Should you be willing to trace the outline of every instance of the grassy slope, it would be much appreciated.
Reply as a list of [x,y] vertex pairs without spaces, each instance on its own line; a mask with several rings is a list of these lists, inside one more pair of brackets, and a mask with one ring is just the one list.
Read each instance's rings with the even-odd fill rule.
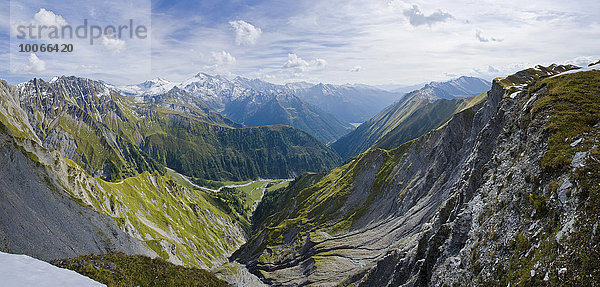
[[366,122],[357,127],[355,130],[344,136],[330,146],[339,153],[344,158],[349,158],[359,154],[367,150],[382,137],[417,110],[427,105],[428,100],[419,98],[415,98],[407,96],[394,105],[390,106]]
[[143,149],[147,151],[160,162],[186,175],[196,178],[215,180],[231,180],[238,181],[261,178],[288,178],[292,172],[317,171],[322,171],[330,169],[339,163],[339,157],[335,152],[309,135],[294,128],[283,126],[276,126],[234,129],[214,126],[209,124],[177,119],[167,119],[163,125],[166,132],[153,134],[146,137]]
[[226,282],[219,279],[209,272],[201,269],[189,268],[178,266],[160,259],[153,259],[142,256],[129,256],[122,253],[111,253],[103,255],[89,255],[71,259],[59,260],[53,263],[57,266],[75,271],[108,286],[207,286],[229,286]]
[[[176,182],[185,182],[180,176],[145,173],[115,183],[97,179],[100,188],[89,192],[94,209],[112,216],[122,229],[128,230],[163,258],[167,259],[172,258],[188,266],[205,267],[215,267],[214,262],[223,262],[226,256],[236,250],[243,241],[250,228],[250,220],[253,203],[261,197],[263,188],[270,184],[278,183],[277,179],[258,181],[246,186],[222,190],[218,193],[187,188]],[[71,168],[78,169],[75,163],[71,161]]]
[[11,95],[14,95],[14,87],[10,85],[3,80],[0,80],[0,120],[10,131],[13,137],[32,140],[35,141],[39,141],[32,128],[27,120],[27,117],[23,110],[19,108],[18,99],[14,99]]
[[[600,253],[597,247],[600,242],[599,236],[594,236],[594,225],[598,225],[600,214],[600,149],[597,144],[600,133],[600,71],[591,71],[564,75],[543,80],[530,89],[529,95],[541,90],[545,90],[543,96],[536,101],[531,113],[549,112],[551,116],[547,130],[549,136],[547,150],[541,162],[542,169],[554,179],[565,172],[575,179],[580,188],[577,195],[580,203],[576,211],[576,223],[566,250],[557,246],[554,239],[558,229],[554,229],[544,235],[548,238],[532,258],[519,259],[508,272],[510,277],[526,285],[544,285],[548,284],[530,276],[527,268],[517,268],[522,266],[531,267],[539,261],[549,260],[558,266],[566,266],[565,275],[550,274],[550,284],[581,286],[600,280]],[[541,196],[529,199],[536,209],[542,209],[548,218],[559,218],[560,211],[546,208],[550,198]],[[587,152],[588,156],[585,166],[580,168],[571,168],[571,161],[577,152]],[[522,237],[515,246],[526,248],[533,244],[531,239]],[[585,139],[574,147],[569,144],[581,138]],[[556,182],[550,185],[550,189],[558,188]]]
[[[149,131],[158,129],[156,125],[140,125],[140,117],[130,108],[134,103],[131,98],[124,97],[113,92],[106,92],[101,84],[89,80],[72,78],[66,78],[52,84],[37,79],[27,83],[19,91],[22,103],[16,102],[16,106],[20,105],[23,110],[28,111],[28,115],[22,119],[28,121],[35,129],[35,134],[44,141],[47,135],[55,133],[66,133],[76,140],[76,152],[70,157],[92,174],[105,176],[108,180],[116,180],[135,175],[144,171],[160,170],[161,166],[145,154],[138,146],[140,139],[140,131],[144,129]],[[63,143],[55,143],[54,148],[63,149]],[[73,89],[66,89],[70,85],[74,85]]]
[[246,229],[250,228],[252,215],[258,203],[261,199],[265,190],[272,185],[279,185],[282,180],[262,180],[254,182],[250,182],[241,186],[225,186],[221,188],[219,192],[213,194],[222,204],[224,210],[233,217],[243,224]]
[[329,169],[339,163],[339,159],[333,151],[310,136],[300,131],[289,127],[277,126],[249,128],[234,128],[176,113],[160,110],[156,111],[152,110],[148,112],[153,123],[160,128],[142,131],[143,140],[142,149],[150,154],[153,159],[186,175],[196,179],[222,181],[231,180],[238,181],[263,177],[288,177],[290,173],[311,170],[321,171]]
[[416,138],[430,131],[439,127],[448,121],[454,114],[469,108],[485,100],[487,93],[483,93],[469,98],[450,100],[439,100],[433,103],[428,104],[420,109],[415,113],[403,119],[392,129],[386,133],[374,144],[373,148],[392,149],[403,143]]
[[[250,248],[240,248],[241,252],[251,252],[242,256],[254,256],[260,254],[258,262],[268,262],[277,248],[271,249],[266,253],[262,253],[266,248],[284,244],[300,247],[306,235],[318,237],[320,232],[325,232],[333,235],[341,233],[350,229],[355,221],[361,218],[369,208],[377,193],[382,191],[388,181],[392,170],[413,143],[409,142],[391,151],[376,149],[363,153],[347,164],[337,168],[326,174],[307,174],[298,178],[287,187],[267,195],[260,204],[253,218],[256,232],[247,244]],[[384,159],[378,171],[372,187],[367,196],[352,206],[345,206],[352,189],[355,176],[361,169],[375,164],[380,158]]]
[[547,108],[552,108],[552,117],[548,129],[550,135],[548,150],[542,161],[542,167],[547,170],[564,169],[568,167],[575,152],[589,149],[591,142],[584,142],[576,148],[570,147],[571,142],[578,138],[596,132],[594,125],[598,124],[600,117],[600,71],[591,71],[564,75],[539,82],[532,90],[536,91],[543,88],[548,88],[548,95],[539,99],[535,104],[532,113]]
[[254,230],[257,230],[267,223],[277,220],[276,218],[272,218],[267,222],[268,218],[276,214],[280,217],[287,211],[289,211],[289,206],[287,206],[301,190],[315,183],[322,178],[325,174],[306,173],[297,177],[294,181],[272,186],[264,196],[253,215],[252,222]]
[[[120,182],[114,183],[108,182],[98,179],[100,189],[95,191],[96,195],[92,196],[94,209],[111,215],[124,231],[130,229],[134,235],[144,242],[153,250],[165,259],[172,258],[189,266],[212,267],[213,261],[223,260],[223,256],[233,252],[244,239],[243,228],[248,228],[247,223],[239,222],[235,215],[227,214],[225,208],[221,202],[211,194],[198,191],[193,191],[176,184],[170,177],[146,172],[134,177],[128,178]],[[168,254],[165,250],[173,250]]]
[[[294,173],[327,170],[339,164],[339,158],[335,152],[306,133],[289,127],[277,126],[250,128],[242,128],[193,99],[181,100],[176,93],[167,94],[164,99],[159,99],[149,104],[136,102],[131,98],[107,91],[102,84],[90,80],[74,78],[62,78],[53,84],[38,80],[27,82],[21,92],[24,103],[11,103],[6,106],[22,106],[23,110],[29,111],[27,117],[19,116],[35,127],[36,134],[43,140],[48,134],[63,133],[74,139],[75,154],[68,156],[94,176],[102,176],[111,182],[137,175],[145,171],[164,171],[163,166],[168,166],[191,177],[207,180],[245,180],[259,178],[288,177]],[[4,101],[8,102],[14,89],[5,84],[7,90]],[[66,148],[67,141],[54,143],[58,149]]]
[[416,96],[407,95],[407,97],[399,102],[387,108],[370,120],[364,123],[354,131],[343,137],[331,145],[343,158],[348,158],[361,153],[371,148],[376,148],[393,149],[406,142],[416,138],[424,134],[429,131],[439,127],[449,120],[453,114],[470,107],[484,100],[486,93],[469,98],[449,100],[442,99],[432,102],[427,99]]

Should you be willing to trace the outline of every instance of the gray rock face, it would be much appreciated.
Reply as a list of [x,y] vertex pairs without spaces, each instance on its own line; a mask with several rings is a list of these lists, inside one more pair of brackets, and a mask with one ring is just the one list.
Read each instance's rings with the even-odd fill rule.
[[[41,140],[41,144],[44,148],[59,150],[66,157],[78,163],[94,176],[110,178],[115,176],[113,169],[123,168],[116,158],[121,158],[128,161],[124,166],[134,166],[138,170],[150,170],[151,162],[135,145],[142,141],[142,136],[138,130],[131,130],[131,137],[126,137],[119,129],[125,129],[124,124],[129,121],[122,107],[127,102],[102,82],[81,78],[64,76],[47,83],[40,79],[34,79],[14,86],[14,95],[7,93],[2,97],[18,97],[17,105],[28,115],[25,119],[33,128],[34,136]],[[102,150],[108,155],[103,158],[88,148],[93,145],[97,150]],[[144,164],[138,165],[133,158],[143,158]],[[150,162],[150,166],[145,165]]]
[[122,232],[111,218],[93,211],[80,205],[65,194],[60,186],[56,186],[46,173],[45,169],[36,165],[14,141],[5,132],[4,128],[0,133],[0,200],[0,250],[5,252],[26,254],[39,259],[47,261],[56,259],[72,257],[93,253],[99,254],[111,251],[120,251],[130,254],[150,254],[139,242]]
[[[432,228],[427,223],[438,214],[446,219],[452,210],[443,206],[453,204],[456,199],[446,202],[460,178],[468,157],[477,141],[477,136],[479,132],[491,118],[502,95],[492,94],[482,107],[481,104],[473,108],[478,110],[476,114],[470,109],[455,115],[446,127],[432,132],[414,142],[406,154],[395,166],[386,180],[386,186],[382,191],[377,193],[363,216],[352,224],[349,232],[334,236],[316,236],[312,234],[302,249],[294,251],[293,255],[280,258],[271,263],[258,263],[251,260],[250,271],[260,270],[266,281],[273,284],[293,285],[334,286],[347,280],[360,280],[355,276],[363,271],[365,286],[381,286],[390,279],[385,274],[396,276],[398,281],[390,286],[416,281],[418,272],[425,262],[418,258],[419,237]],[[379,149],[366,153],[354,178],[350,194],[344,205],[335,213],[339,219],[348,211],[364,204],[372,189],[378,173],[387,159]],[[335,254],[332,258],[334,263],[315,266],[314,257]],[[395,272],[395,264],[405,269]]]
[[[571,68],[561,66],[525,70],[511,78],[512,88],[495,81],[485,102],[455,115],[446,125],[412,142],[405,155],[395,162],[377,159],[385,154],[378,150],[367,152],[341,173],[354,173],[350,178],[340,176],[339,181],[350,180],[347,196],[323,202],[314,201],[294,202],[289,205],[294,209],[284,223],[306,221],[310,224],[298,223],[288,228],[282,243],[267,241],[272,231],[265,229],[253,238],[238,254],[238,260],[247,264],[249,270],[273,285],[294,286],[298,285],[329,286],[352,284],[359,286],[475,286],[491,281],[507,286],[516,271],[526,267],[526,278],[537,280],[549,273],[549,280],[555,280],[558,266],[551,261],[557,248],[548,246],[557,232],[563,228],[566,237],[570,233],[577,199],[568,194],[577,191],[577,185],[564,174],[550,174],[542,170],[540,162],[547,148],[548,135],[544,132],[550,118],[547,111],[532,113],[535,100],[547,95],[548,89],[543,88],[530,96],[524,89],[539,79],[538,72],[546,77]],[[361,216],[353,221],[348,231],[333,235],[328,232],[354,207],[365,208]],[[329,221],[315,226],[311,218],[292,217],[320,204],[333,207],[322,212],[330,217]],[[393,167],[381,189],[373,191],[373,183],[382,180],[378,174],[392,162]],[[298,237],[305,239],[305,244],[289,239]],[[556,211],[559,218],[548,215],[550,210]],[[314,192],[327,193],[331,187]],[[523,268],[518,263],[531,265]],[[558,244],[565,244],[565,237]],[[374,193],[372,199],[365,198]]]
[[[458,157],[462,159],[456,167],[457,176],[443,179],[445,183],[455,185],[442,187],[436,197],[441,199],[439,207],[431,217],[423,217],[428,223],[421,226],[416,245],[404,254],[394,249],[387,255],[398,259],[385,262],[380,261],[361,278],[354,281],[359,286],[476,286],[492,281],[502,286],[522,279],[507,276],[523,268],[532,268],[525,273],[531,281],[558,270],[552,257],[557,251],[545,245],[554,240],[553,232],[547,231],[561,227],[556,234],[558,243],[565,244],[575,222],[574,201],[567,193],[575,186],[566,175],[551,175],[541,169],[540,162],[546,151],[548,138],[544,131],[550,117],[544,111],[532,115],[530,101],[525,92],[517,92],[494,83],[486,104],[476,111],[470,128],[471,133],[461,145],[465,153]],[[540,98],[548,90],[541,88],[538,94],[528,95],[533,98]],[[562,71],[563,67],[549,68],[548,75]],[[551,190],[553,180],[561,185],[555,190]],[[558,222],[548,214],[561,214]],[[516,265],[515,261],[530,264],[531,267]],[[449,141],[441,141],[440,146],[451,146]],[[537,259],[534,254],[546,254]],[[448,129],[457,129],[449,124]],[[375,281],[382,284],[372,285]],[[558,213],[549,213],[553,209]]]

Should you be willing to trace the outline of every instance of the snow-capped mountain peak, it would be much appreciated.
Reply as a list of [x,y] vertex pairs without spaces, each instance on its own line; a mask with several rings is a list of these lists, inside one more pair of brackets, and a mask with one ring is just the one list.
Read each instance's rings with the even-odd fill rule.
[[432,89],[443,91],[441,96],[438,91],[438,97],[447,98],[451,99],[454,98],[460,98],[472,96],[486,91],[491,87],[491,83],[485,80],[479,78],[466,76],[461,76],[461,77],[444,82],[431,82],[425,85],[421,90],[434,90]]
[[122,93],[126,95],[140,96],[151,95],[156,95],[168,92],[171,89],[176,86],[176,83],[158,77],[139,84],[123,86],[114,87]]

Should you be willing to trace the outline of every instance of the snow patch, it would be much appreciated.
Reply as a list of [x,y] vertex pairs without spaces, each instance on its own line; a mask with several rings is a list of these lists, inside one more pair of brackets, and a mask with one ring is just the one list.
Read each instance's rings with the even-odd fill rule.
[[566,71],[562,73],[549,77],[551,78],[567,74],[577,73],[580,72],[585,72],[595,70],[600,70],[600,65],[596,64],[596,65],[588,67],[585,67],[577,69]]
[[106,286],[73,271],[57,267],[43,261],[24,255],[11,254],[0,252],[0,277],[2,286],[25,286],[48,287],[59,286],[63,287],[96,286]]

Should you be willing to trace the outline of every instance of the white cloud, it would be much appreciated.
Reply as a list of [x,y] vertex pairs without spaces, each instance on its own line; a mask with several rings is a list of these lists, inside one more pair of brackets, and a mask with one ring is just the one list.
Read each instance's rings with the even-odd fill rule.
[[[68,25],[67,21],[60,15],[56,14],[52,11],[41,8],[38,12],[33,15],[33,19],[29,20],[29,22],[25,21],[20,22],[15,20],[17,17],[16,15],[14,19],[7,17],[5,21],[7,25],[10,25],[11,33],[14,34],[20,34],[16,27],[20,25],[25,26],[32,25],[36,27],[46,26],[46,28],[42,30],[38,30],[35,28],[31,31],[31,35],[36,38],[39,37],[43,38],[47,38],[51,30],[56,31],[64,26]],[[29,36],[30,34],[26,34]]]
[[485,37],[482,31],[478,29],[477,31],[476,29],[476,35],[475,35],[477,39],[481,42],[491,42],[489,41],[496,42],[501,42],[504,40],[502,39],[491,37],[492,38]]
[[314,60],[309,62],[299,57],[294,53],[288,54],[288,59],[281,68],[292,70],[296,74],[301,74],[308,71],[313,70],[319,70],[324,69],[327,65],[327,61],[321,58],[317,58]]
[[46,26],[55,26],[60,28],[69,24],[66,21],[62,16],[58,15],[51,11],[41,8],[34,16],[34,22],[39,26],[45,25]]
[[257,40],[260,36],[262,34],[262,30],[258,27],[253,26],[253,25],[242,20],[235,21],[230,21],[229,23],[234,30],[235,30],[236,38],[235,40],[237,45],[251,45],[255,44]]
[[566,62],[567,64],[571,64],[582,67],[587,67],[589,64],[597,62],[599,59],[594,57],[588,56],[579,56]]
[[123,50],[125,49],[126,43],[125,41],[114,37],[104,36],[103,35],[102,43],[104,47],[114,55],[119,53]]
[[283,64],[283,68],[288,69],[293,69],[298,71],[301,72],[307,71],[309,66],[310,66],[308,62],[300,58],[295,54],[291,53],[292,54],[288,54],[288,59],[284,65]]
[[348,70],[351,72],[358,72],[363,68],[359,65],[357,65],[355,66]]
[[491,74],[500,72],[499,70],[490,65],[489,67],[488,65],[488,72]]
[[229,53],[225,51],[219,52],[212,52],[210,61],[213,65],[204,66],[204,70],[205,69],[212,72],[230,74],[230,69],[234,66],[236,62],[236,58]]
[[28,56],[29,64],[25,65],[24,69],[22,69],[26,72],[31,73],[38,73],[42,72],[46,70],[46,62],[38,58],[36,54],[32,53]]
[[412,8],[404,10],[403,14],[408,18],[409,22],[412,26],[428,25],[430,26],[433,24],[440,22],[444,22],[450,19],[455,19],[452,15],[446,12],[439,10],[427,16],[422,13],[420,9],[417,5],[413,5]]
[[236,60],[236,58],[229,53],[225,51],[220,51],[222,52],[213,52],[212,55],[215,64],[221,66],[229,66],[235,64]]
[[323,59],[319,58],[317,58],[314,63],[315,70],[316,69],[324,69],[327,65],[327,61]]

